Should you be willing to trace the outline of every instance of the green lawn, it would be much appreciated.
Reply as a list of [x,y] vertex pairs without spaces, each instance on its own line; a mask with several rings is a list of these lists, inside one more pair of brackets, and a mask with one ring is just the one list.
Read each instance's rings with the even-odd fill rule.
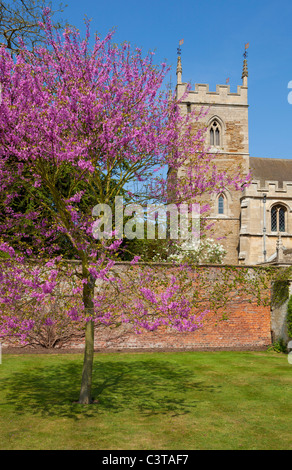
[[161,353],[111,353],[95,355],[93,395],[100,401],[95,405],[84,406],[74,403],[78,399],[83,355],[74,354],[46,355],[3,355],[0,367],[0,449],[86,449],[133,450],[252,449],[292,449],[292,365],[288,363],[287,355],[270,352],[197,352]]

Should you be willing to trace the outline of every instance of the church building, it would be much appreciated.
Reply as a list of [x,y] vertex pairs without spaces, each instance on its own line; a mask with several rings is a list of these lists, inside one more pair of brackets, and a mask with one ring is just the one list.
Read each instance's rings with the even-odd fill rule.
[[[242,83],[237,88],[237,92],[231,92],[228,84],[216,86],[216,91],[211,91],[208,84],[195,84],[195,88],[188,93],[181,103],[181,113],[187,113],[196,108],[208,108],[210,112],[205,116],[203,124],[207,128],[206,143],[212,153],[216,154],[214,160],[219,168],[228,170],[236,169],[240,165],[246,174],[251,173],[252,179],[250,185],[242,191],[226,188],[219,194],[213,195],[210,202],[211,210],[208,217],[214,222],[214,236],[222,238],[220,242],[224,247],[227,253],[223,264],[246,265],[254,265],[273,262],[276,258],[279,239],[284,255],[292,250],[292,160],[284,159],[259,158],[249,154],[248,114],[248,76],[247,59],[245,53],[243,62]],[[185,94],[187,84],[182,82],[182,71],[181,58],[179,54],[176,71],[177,77],[176,94],[179,99]]]

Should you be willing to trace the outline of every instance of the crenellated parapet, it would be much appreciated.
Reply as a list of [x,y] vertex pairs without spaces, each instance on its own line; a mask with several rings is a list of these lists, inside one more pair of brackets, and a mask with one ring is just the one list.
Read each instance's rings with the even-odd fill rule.
[[249,187],[245,190],[249,197],[263,197],[263,194],[265,194],[269,197],[273,198],[284,198],[286,197],[290,199],[292,198],[292,181],[281,181],[273,180],[262,182],[263,181],[253,179]]
[[[230,92],[230,85],[216,85],[216,91],[210,91],[209,84],[195,84],[195,89],[188,92],[188,94],[184,101],[192,103],[198,105],[212,105],[217,104],[221,106],[225,104],[229,106],[231,105],[248,106],[248,87],[243,85],[237,86],[237,92]],[[177,96],[180,100],[182,98],[186,91],[187,84],[183,83],[177,85]]]

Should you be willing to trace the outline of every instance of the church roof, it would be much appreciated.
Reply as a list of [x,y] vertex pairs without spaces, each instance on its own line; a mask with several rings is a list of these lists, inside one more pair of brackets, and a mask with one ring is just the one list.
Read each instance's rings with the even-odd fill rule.
[[264,185],[265,181],[279,181],[279,186],[283,186],[283,181],[292,181],[292,159],[280,159],[264,158],[250,157],[250,169],[253,179],[260,180],[261,184]]

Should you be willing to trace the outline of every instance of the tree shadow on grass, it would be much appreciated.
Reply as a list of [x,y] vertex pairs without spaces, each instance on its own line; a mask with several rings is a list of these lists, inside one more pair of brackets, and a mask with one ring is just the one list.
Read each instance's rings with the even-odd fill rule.
[[13,374],[8,378],[2,381],[2,389],[6,394],[5,401],[12,406],[17,414],[39,414],[46,416],[66,417],[76,420],[86,417],[93,417],[103,412],[110,413],[120,413],[124,411],[129,411],[148,416],[163,414],[174,416],[188,413],[195,407],[200,398],[200,392],[205,393],[219,392],[219,387],[206,384],[196,378],[190,369],[165,361],[156,361],[152,360],[142,361],[101,361],[95,360],[93,372],[93,383],[92,392],[96,403],[89,405],[81,405],[77,403],[80,385],[82,364],[71,362],[44,368],[31,369]]

